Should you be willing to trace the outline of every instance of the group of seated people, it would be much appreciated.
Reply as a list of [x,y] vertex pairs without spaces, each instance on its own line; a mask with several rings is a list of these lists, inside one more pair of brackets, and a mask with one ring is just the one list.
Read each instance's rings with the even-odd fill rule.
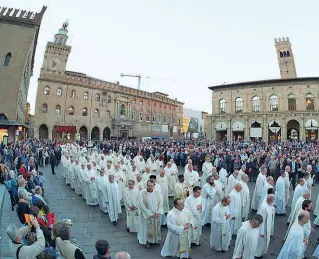
[[12,210],[16,209],[17,215],[23,227],[19,228],[13,224],[8,224],[7,233],[12,242],[10,245],[19,259],[27,258],[28,259],[34,258],[41,259],[63,258],[68,259],[68,258],[85,259],[83,251],[76,245],[70,241],[70,235],[69,224],[62,222],[57,222],[55,214],[51,212],[43,196],[44,190],[43,184],[45,180],[41,174],[32,169],[25,174],[20,171],[20,175],[16,178],[14,171],[9,171],[6,177],[6,186],[10,196]]

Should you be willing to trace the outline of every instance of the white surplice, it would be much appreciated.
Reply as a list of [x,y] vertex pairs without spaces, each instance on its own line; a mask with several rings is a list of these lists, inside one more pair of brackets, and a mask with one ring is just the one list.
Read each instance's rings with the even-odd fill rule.
[[258,243],[256,252],[255,256],[260,257],[267,253],[268,248],[271,236],[273,235],[273,229],[274,219],[275,209],[273,205],[270,205],[266,202],[260,206],[258,213],[259,214],[263,217],[263,222],[260,226],[259,228],[259,232]]
[[107,181],[106,186],[106,204],[109,217],[111,222],[117,221],[119,217],[119,214],[122,213],[121,207],[121,203],[120,202],[122,198],[122,193],[121,193],[117,183],[116,182],[110,183],[112,182]]
[[187,186],[189,190],[189,193],[192,193],[193,191],[193,187],[197,185],[198,184],[199,176],[198,172],[193,170],[192,172],[186,172],[184,175],[184,179],[185,183]]
[[276,185],[275,197],[276,211],[277,214],[285,214],[286,212],[286,190],[285,192],[286,184],[284,179],[281,175],[277,180]]
[[244,221],[246,222],[243,222],[242,226],[238,231],[233,255],[233,259],[241,258],[244,259],[255,259],[255,255],[257,247],[259,233],[258,228],[252,228],[252,227],[249,221]]
[[85,195],[85,199],[87,204],[93,206],[98,205],[97,194],[97,188],[95,183],[95,179],[91,180],[92,177],[96,177],[95,171],[87,169],[84,171],[83,180],[83,187]]
[[[191,242],[192,241],[188,239],[190,235],[184,232],[192,231],[190,230],[192,229],[184,230],[184,224],[191,223],[190,212],[185,208],[181,211],[175,208],[174,208],[167,214],[167,222],[168,232],[165,241],[164,245],[161,251],[161,257],[172,256],[176,256],[182,258],[188,258],[189,254],[189,250]],[[186,241],[188,246],[186,251],[181,251],[180,244],[180,234],[184,234],[187,240]]]
[[258,208],[259,202],[261,195],[262,190],[266,176],[264,174],[260,173],[259,174],[257,178],[253,195],[252,200],[251,207],[253,210],[257,210]]
[[202,226],[203,226],[208,223],[211,223],[211,212],[214,205],[213,202],[214,197],[217,191],[216,190],[211,184],[207,183],[203,186],[202,193],[202,199],[204,206],[203,212],[202,215],[202,223],[201,221]]
[[[138,232],[139,226],[139,221],[140,211],[137,206],[137,199],[139,190],[135,187],[132,189],[128,188],[130,187],[125,187],[123,191],[123,196],[124,204],[126,209],[127,217],[127,228],[128,228],[130,232]],[[133,205],[135,207],[132,209]]]
[[[294,192],[291,204],[291,212],[296,211],[295,210],[296,203],[300,196],[301,197],[303,193],[303,187],[299,184],[298,184],[295,189]],[[290,213],[289,217],[287,221],[288,223],[291,222],[292,217],[292,213]]]
[[157,185],[161,186],[161,190],[163,201],[163,213],[168,213],[169,209],[168,189],[168,180],[165,174],[163,177],[159,175],[158,177],[157,175],[156,185]]
[[288,228],[288,229],[284,238],[285,239],[286,239],[290,230],[292,226],[296,221],[298,217],[299,212],[302,208],[302,204],[305,200],[306,199],[302,196],[297,199],[299,200],[297,200],[293,210],[290,213],[290,222]]
[[231,238],[230,219],[226,219],[226,216],[230,214],[229,207],[227,206],[223,206],[221,202],[220,202],[216,204],[212,210],[211,232],[210,237],[210,246],[215,248],[216,251],[228,251],[230,244]]
[[247,182],[243,182],[241,179],[240,183],[242,186],[241,194],[242,200],[242,217],[244,220],[244,221],[248,220],[248,216],[250,209],[250,192],[248,187]]
[[97,197],[100,209],[105,213],[107,213],[106,195],[106,191],[108,179],[108,177],[104,175],[104,176],[99,175],[98,177],[97,175],[95,182],[96,182],[98,194]]
[[[196,198],[192,195],[188,197],[187,197],[184,203],[186,208],[191,212],[192,216],[192,243],[194,243],[197,245],[201,244],[200,243],[200,238],[202,234],[202,227],[201,223],[203,210],[205,209],[205,205],[202,201],[202,197],[200,196]],[[200,204],[202,208],[200,209],[197,208]]]
[[206,182],[207,177],[211,175],[212,175],[212,170],[213,166],[211,162],[209,162],[205,161],[202,166],[202,171],[203,173],[201,177],[201,187],[203,187]]
[[166,177],[167,175],[168,181],[168,193],[170,197],[173,196],[174,196],[174,192],[175,184],[176,184],[178,180],[177,175],[178,175],[178,171],[176,172],[172,166],[170,167],[167,166],[164,168],[165,172]]
[[239,230],[242,224],[242,201],[241,192],[237,192],[234,188],[234,190],[232,190],[230,194],[231,202],[229,206],[229,208],[231,216],[230,223],[231,231],[232,235],[237,235],[237,231]]
[[239,183],[238,177],[237,179],[233,174],[229,176],[227,186],[226,184],[225,190],[225,194],[226,196],[229,195],[234,188],[237,183]]

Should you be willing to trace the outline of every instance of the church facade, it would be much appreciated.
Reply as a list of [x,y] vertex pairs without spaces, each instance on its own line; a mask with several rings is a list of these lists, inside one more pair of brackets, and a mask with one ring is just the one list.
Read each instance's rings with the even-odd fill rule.
[[218,85],[209,87],[212,92],[212,114],[208,116],[208,131],[207,135],[209,139],[218,140],[251,140],[260,139],[268,141],[293,140],[314,140],[318,139],[319,120],[319,77],[297,77],[293,53],[289,38],[285,37],[279,39],[275,39],[275,45],[281,78],[267,80]]
[[160,92],[148,92],[124,86],[117,83],[108,82],[91,77],[85,74],[66,70],[68,58],[71,52],[71,46],[67,46],[68,34],[68,23],[66,22],[54,37],[54,42],[48,42],[40,75],[37,92],[34,121],[34,136],[38,138],[55,138],[101,140],[115,138],[123,138],[162,137],[182,137],[183,103]]
[[34,61],[36,50],[38,36],[43,16],[46,10],[46,6],[42,8],[41,12],[37,13],[18,9],[3,7],[0,6],[0,33],[1,37],[0,52],[0,88],[1,92],[0,97],[0,142],[12,142],[28,136],[28,131],[30,127],[28,116],[29,111],[27,103],[27,99],[29,88],[30,79],[33,74]]

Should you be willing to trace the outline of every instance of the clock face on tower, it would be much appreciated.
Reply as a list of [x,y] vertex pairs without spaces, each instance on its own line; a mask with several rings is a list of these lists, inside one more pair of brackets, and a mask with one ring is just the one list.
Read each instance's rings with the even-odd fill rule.
[[48,67],[50,70],[57,71],[59,67],[60,63],[60,60],[57,58],[52,58],[49,62]]

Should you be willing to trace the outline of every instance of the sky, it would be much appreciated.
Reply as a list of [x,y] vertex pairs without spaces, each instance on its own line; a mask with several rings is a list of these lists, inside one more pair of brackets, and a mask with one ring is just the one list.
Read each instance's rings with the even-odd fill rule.
[[126,86],[137,88],[137,78],[121,78],[120,73],[142,74],[141,89],[148,91],[160,91],[185,103],[184,107],[211,113],[212,109],[210,86],[226,83],[279,78],[279,71],[274,43],[274,38],[288,36],[291,41],[296,64],[297,73],[299,77],[318,75],[319,52],[314,50],[319,46],[319,21],[318,16],[319,0],[308,0],[306,4],[298,0],[279,0],[258,1],[254,0],[228,1],[206,0],[92,0],[88,1],[80,0],[1,0],[0,6],[5,6],[36,11],[40,11],[43,5],[49,6],[43,19],[38,40],[34,71],[29,90],[28,100],[31,104],[31,113],[34,112],[37,84],[47,42],[53,40],[55,34],[65,20],[69,19],[69,36],[68,45],[73,46],[67,65],[67,70],[81,72],[93,77],[110,82],[118,82]]

